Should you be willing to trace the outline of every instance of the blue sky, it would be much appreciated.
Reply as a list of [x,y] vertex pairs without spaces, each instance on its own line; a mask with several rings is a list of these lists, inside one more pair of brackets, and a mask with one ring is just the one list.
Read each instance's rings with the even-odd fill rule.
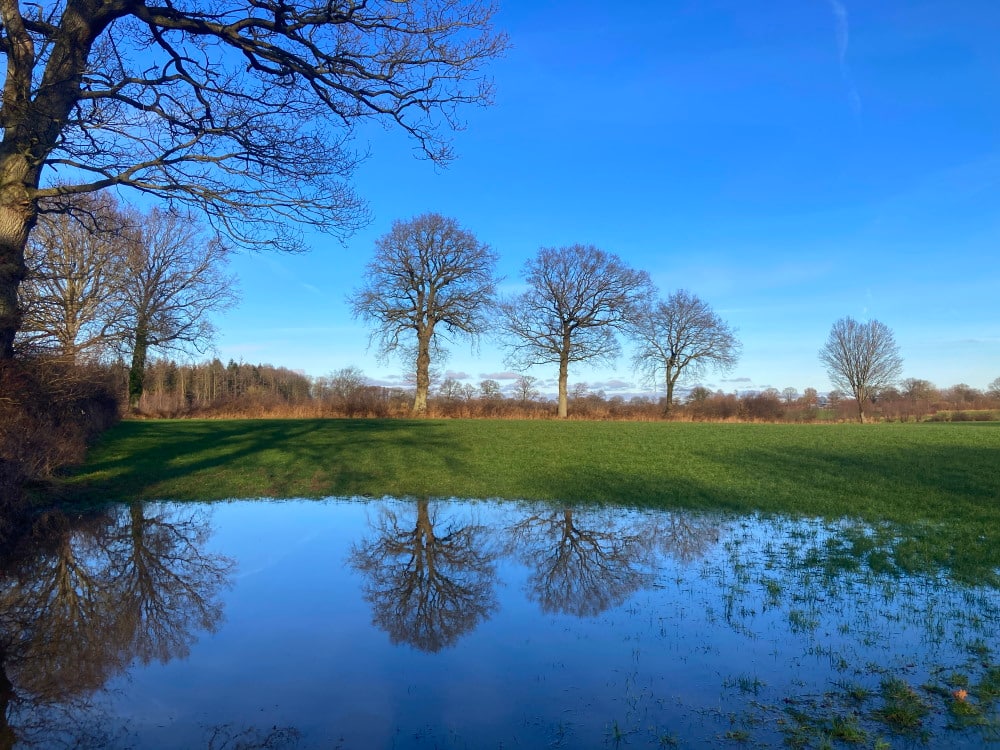
[[[454,137],[458,159],[444,170],[414,157],[413,145],[398,133],[375,128],[359,131],[357,144],[373,153],[354,176],[358,191],[369,203],[375,221],[344,243],[316,233],[306,255],[244,254],[233,262],[244,301],[218,318],[217,356],[299,369],[315,377],[352,364],[380,383],[400,382],[409,367],[401,362],[379,363],[368,349],[368,330],[352,319],[346,297],[360,282],[375,241],[394,221],[433,211],[453,217],[499,253],[504,293],[519,290],[521,265],[541,247],[592,243],[649,272],[663,296],[681,287],[699,295],[739,332],[744,354],[734,371],[702,378],[702,384],[725,390],[831,388],[817,357],[834,321],[843,316],[878,319],[893,329],[904,359],[904,377],[925,378],[942,387],[964,382],[981,389],[1000,374],[1000,43],[1000,5],[994,0],[776,0],[767,3],[724,0],[614,3],[506,0],[496,22],[510,34],[512,50],[492,67],[497,92],[494,107],[466,110],[467,129]],[[458,340],[437,370],[477,382],[509,371],[498,346],[484,339],[477,350]],[[570,378],[611,395],[645,390],[632,369],[626,352],[615,364],[571,369]],[[556,374],[540,367],[530,373],[549,382]]]

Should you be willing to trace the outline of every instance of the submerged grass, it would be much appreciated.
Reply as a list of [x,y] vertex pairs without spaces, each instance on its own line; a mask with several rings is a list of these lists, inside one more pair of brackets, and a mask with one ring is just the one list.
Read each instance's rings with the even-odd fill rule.
[[[895,563],[911,566],[931,558],[948,567],[978,566],[980,572],[1000,569],[1000,423],[848,425],[810,425],[454,420],[165,420],[124,422],[109,431],[82,468],[65,480],[65,490],[76,500],[154,499],[207,500],[240,497],[408,496],[506,498],[839,517],[910,524],[909,545],[897,546]],[[853,555],[871,554],[872,540],[858,537]]]

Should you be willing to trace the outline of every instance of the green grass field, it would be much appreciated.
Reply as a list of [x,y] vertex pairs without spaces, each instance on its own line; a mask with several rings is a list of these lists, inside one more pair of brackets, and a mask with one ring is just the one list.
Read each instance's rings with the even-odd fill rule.
[[[150,499],[199,500],[257,497],[398,496],[518,499],[851,518],[905,525],[905,543],[892,542],[896,560],[909,568],[943,567],[968,580],[1000,579],[1000,423],[823,425],[452,420],[432,421],[372,420],[177,421],[125,421],[110,431],[91,453],[88,463],[64,480],[63,491],[73,501]],[[900,536],[897,528],[886,528],[887,539]],[[857,544],[873,548],[878,544],[858,538]]]

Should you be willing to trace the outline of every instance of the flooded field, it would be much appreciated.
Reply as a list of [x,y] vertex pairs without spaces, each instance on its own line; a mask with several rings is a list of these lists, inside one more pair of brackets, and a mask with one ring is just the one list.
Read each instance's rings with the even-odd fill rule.
[[52,516],[34,548],[3,564],[0,581],[0,747],[420,748],[789,746],[976,747],[1000,741],[1000,591],[995,570],[971,576],[922,564],[903,530],[855,522],[472,501],[330,499],[301,501],[117,505],[79,518]]

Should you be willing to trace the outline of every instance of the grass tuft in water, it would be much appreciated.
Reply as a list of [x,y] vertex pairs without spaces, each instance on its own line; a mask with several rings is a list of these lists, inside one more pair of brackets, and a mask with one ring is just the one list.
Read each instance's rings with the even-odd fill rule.
[[900,733],[911,734],[916,733],[920,728],[924,719],[930,712],[930,708],[909,684],[898,678],[887,678],[880,684],[880,692],[883,702],[883,706],[872,713],[873,717],[893,730]]

